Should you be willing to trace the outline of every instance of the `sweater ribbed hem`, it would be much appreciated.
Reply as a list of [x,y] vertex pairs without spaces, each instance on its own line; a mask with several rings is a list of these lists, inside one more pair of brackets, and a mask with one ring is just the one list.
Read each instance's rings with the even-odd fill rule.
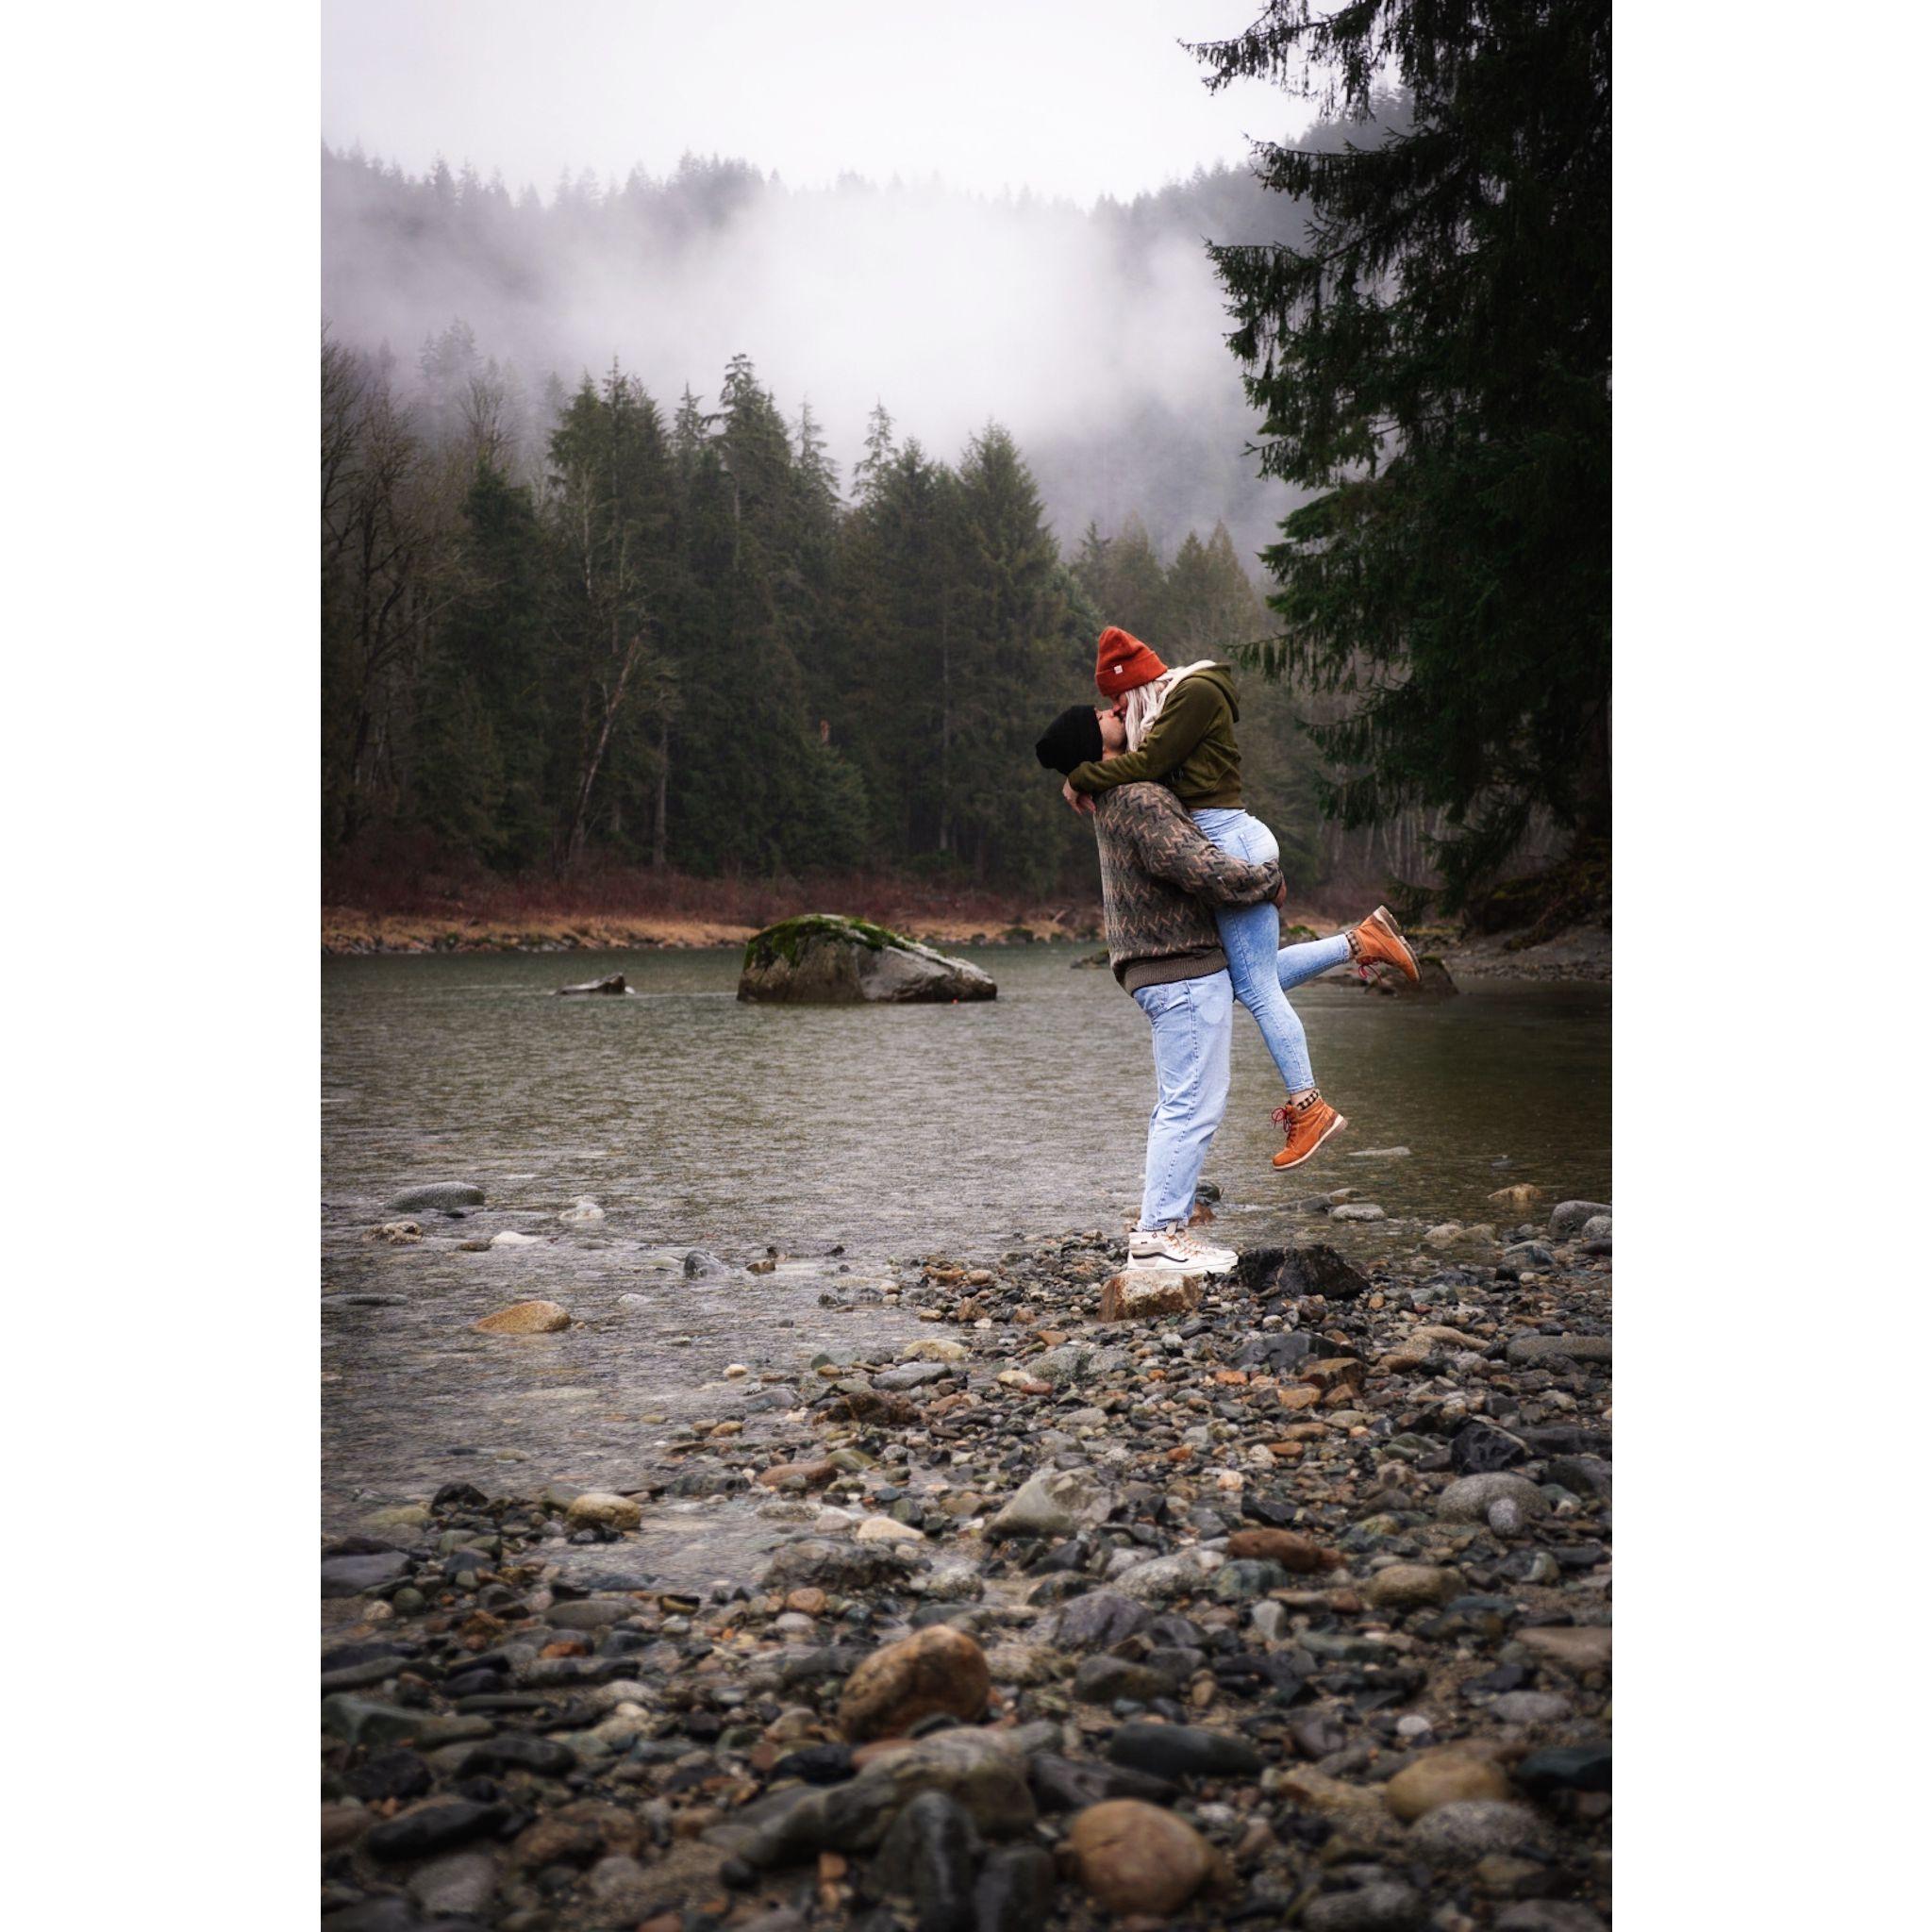
[[1215,946],[1162,958],[1131,959],[1113,963],[1113,970],[1122,987],[1130,993],[1147,986],[1172,983],[1209,975],[1226,969],[1226,958],[1222,946]]

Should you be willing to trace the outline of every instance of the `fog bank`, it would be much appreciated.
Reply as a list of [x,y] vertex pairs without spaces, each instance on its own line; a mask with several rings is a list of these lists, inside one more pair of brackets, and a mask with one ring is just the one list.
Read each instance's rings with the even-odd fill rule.
[[1225,342],[1222,296],[1203,242],[1298,240],[1300,212],[1238,169],[1217,169],[1124,205],[979,197],[934,184],[844,181],[828,190],[793,191],[740,162],[688,159],[670,179],[564,183],[547,200],[439,165],[426,179],[325,149],[323,163],[323,312],[342,341],[369,348],[388,343],[408,375],[425,341],[461,318],[483,354],[513,366],[538,408],[552,377],[567,388],[620,360],[670,409],[685,387],[714,398],[727,358],[744,351],[790,416],[808,400],[843,475],[850,476],[874,404],[884,402],[900,433],[950,460],[989,419],[1008,426],[1028,458],[1064,544],[1092,518],[1107,531],[1138,514],[1162,549],[1222,520],[1245,557],[1269,541],[1293,497],[1282,484],[1259,481],[1245,447],[1258,429]]

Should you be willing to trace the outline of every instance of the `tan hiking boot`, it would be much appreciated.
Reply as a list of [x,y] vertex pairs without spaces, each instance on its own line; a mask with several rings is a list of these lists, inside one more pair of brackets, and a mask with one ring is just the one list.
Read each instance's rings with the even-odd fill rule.
[[1395,919],[1386,907],[1379,906],[1356,926],[1358,962],[1364,965],[1380,962],[1396,965],[1411,982],[1419,983],[1420,975],[1417,961]]
[[1298,1103],[1289,1103],[1274,1110],[1271,1118],[1284,1128],[1285,1147],[1273,1157],[1273,1167],[1278,1171],[1291,1169],[1307,1160],[1330,1136],[1347,1127],[1347,1121],[1322,1098],[1318,1091]]

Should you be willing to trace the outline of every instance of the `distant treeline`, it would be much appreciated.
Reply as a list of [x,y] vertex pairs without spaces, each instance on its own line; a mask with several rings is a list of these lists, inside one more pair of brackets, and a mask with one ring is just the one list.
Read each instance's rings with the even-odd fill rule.
[[[572,871],[592,861],[761,875],[882,868],[1026,893],[1091,880],[1092,844],[1031,750],[1051,713],[1091,692],[1093,641],[1105,622],[1126,624],[1178,663],[1256,638],[1268,622],[1224,528],[1188,536],[1166,563],[1137,524],[1060,556],[1025,458],[1006,430],[991,423],[950,462],[927,453],[879,408],[846,491],[808,408],[789,423],[744,357],[730,362],[713,409],[687,391],[669,410],[618,367],[563,398],[549,426],[458,325],[424,346],[417,377],[325,336],[322,355],[323,748],[325,856],[412,850],[503,872]],[[1293,723],[1290,691],[1248,678],[1241,730],[1253,806],[1274,824],[1292,877],[1307,886],[1329,864],[1313,802],[1314,758]],[[519,458],[534,433],[541,461]]]

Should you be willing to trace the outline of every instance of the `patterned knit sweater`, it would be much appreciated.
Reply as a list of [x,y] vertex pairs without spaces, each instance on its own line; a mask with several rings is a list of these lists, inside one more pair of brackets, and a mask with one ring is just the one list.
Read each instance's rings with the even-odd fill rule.
[[1224,854],[1206,838],[1172,791],[1158,783],[1135,782],[1106,791],[1096,799],[1095,819],[1110,966],[1124,990],[1208,975],[1226,967],[1211,908],[1258,904],[1273,897],[1282,883],[1277,863],[1251,864]]

